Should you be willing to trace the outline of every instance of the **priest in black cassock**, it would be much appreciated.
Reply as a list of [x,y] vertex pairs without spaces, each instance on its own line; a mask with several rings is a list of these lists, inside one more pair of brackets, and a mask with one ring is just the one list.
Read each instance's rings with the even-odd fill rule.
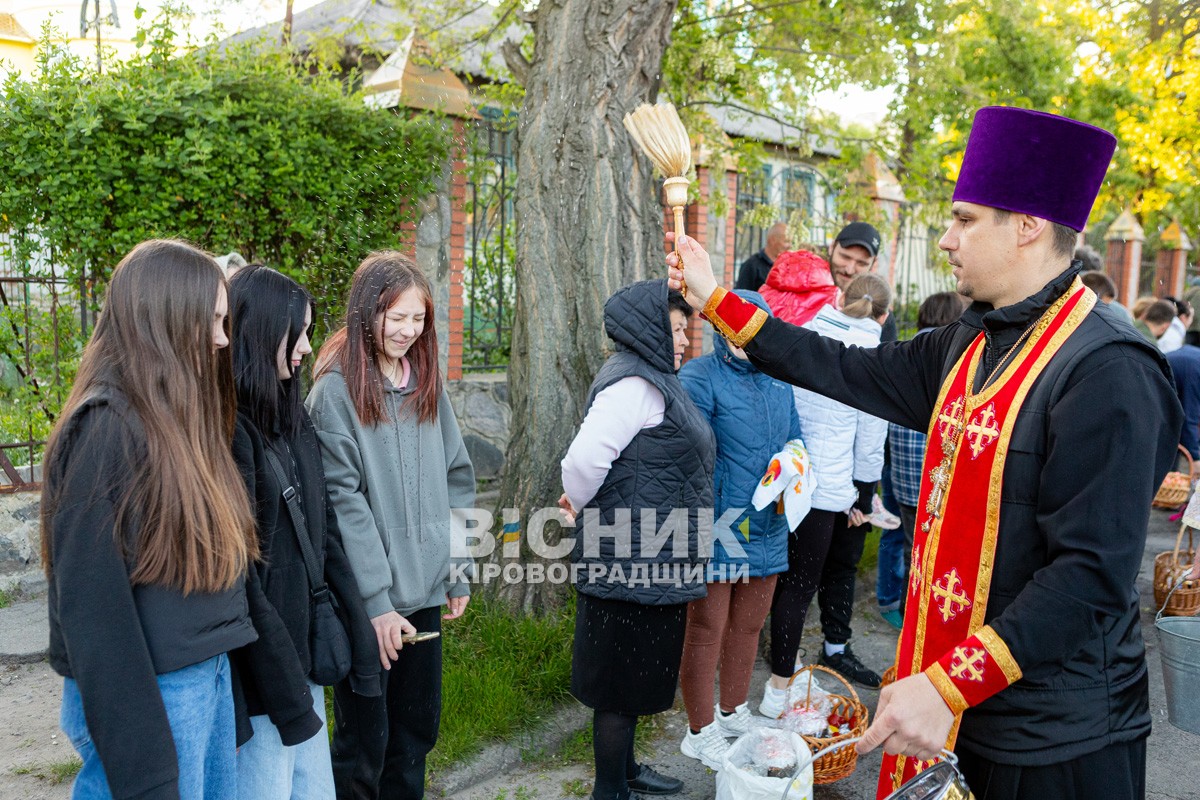
[[1141,562],[1152,497],[1174,458],[1182,416],[1163,356],[1079,281],[1072,255],[1117,143],[1109,132],[1060,116],[1008,107],[988,107],[976,114],[953,199],[951,224],[939,243],[951,264],[958,291],[975,301],[958,322],[907,342],[888,343],[871,350],[849,347],[773,318],[716,285],[706,253],[689,238],[668,258],[673,288],[685,277],[689,301],[763,372],[910,428],[928,431],[908,600],[897,656],[898,679],[881,693],[877,716],[859,747],[862,753],[882,745],[886,754],[877,792],[881,798],[928,766],[943,747],[952,748],[977,800],[1139,798],[1145,793],[1146,743],[1151,725],[1136,576]]

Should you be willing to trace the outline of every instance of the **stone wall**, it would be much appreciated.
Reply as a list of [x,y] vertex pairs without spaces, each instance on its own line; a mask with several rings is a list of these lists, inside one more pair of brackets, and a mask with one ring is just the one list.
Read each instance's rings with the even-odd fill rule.
[[502,373],[492,374],[466,375],[462,380],[447,382],[447,389],[478,479],[493,479],[498,477],[504,465],[504,456],[507,449],[511,425],[511,415],[506,375]]
[[6,577],[40,570],[39,491],[0,494],[0,583]]

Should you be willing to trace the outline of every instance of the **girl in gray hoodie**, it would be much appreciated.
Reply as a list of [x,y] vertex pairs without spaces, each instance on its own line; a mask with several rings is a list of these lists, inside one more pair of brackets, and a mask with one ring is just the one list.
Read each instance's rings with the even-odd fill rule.
[[366,610],[374,626],[385,674],[382,697],[355,695],[346,681],[335,687],[335,721],[332,756],[337,797],[423,798],[425,757],[437,741],[441,705],[441,639],[404,645],[401,636],[419,631],[440,631],[441,621],[463,615],[470,590],[463,570],[451,570],[451,510],[474,506],[474,473],[439,373],[431,289],[426,278],[407,256],[394,252],[371,253],[354,274],[347,304],[347,326],[333,335],[322,348],[316,367],[317,379],[307,402],[320,441],[329,501],[343,535],[344,546]]

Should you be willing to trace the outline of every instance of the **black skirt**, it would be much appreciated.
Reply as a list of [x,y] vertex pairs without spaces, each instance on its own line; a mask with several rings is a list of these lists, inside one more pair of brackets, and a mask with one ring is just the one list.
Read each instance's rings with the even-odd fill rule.
[[649,605],[599,598],[578,592],[577,598],[572,667],[571,693],[583,704],[595,710],[616,712],[632,715],[651,715],[667,710],[673,705],[683,649],[687,604]]

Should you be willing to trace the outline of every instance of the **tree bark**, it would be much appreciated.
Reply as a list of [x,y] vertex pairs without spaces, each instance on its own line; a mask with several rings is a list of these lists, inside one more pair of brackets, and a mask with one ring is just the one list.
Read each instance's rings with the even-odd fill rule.
[[[655,102],[677,0],[542,0],[533,20],[535,41],[518,128],[517,256],[516,261],[517,300],[508,377],[513,424],[499,508],[517,508],[521,516],[520,560],[527,565],[544,560],[530,550],[526,538],[530,516],[536,509],[555,505],[562,491],[560,462],[583,415],[587,390],[604,357],[603,303],[620,286],[645,277],[665,277],[662,232],[663,215],[649,161],[640,154],[622,124],[622,117],[642,102]],[[492,584],[492,589],[513,606],[528,611],[555,608],[565,596],[565,584],[519,582]],[[559,539],[559,527],[551,522],[544,531],[551,544]],[[499,546],[492,560],[503,558]]]

